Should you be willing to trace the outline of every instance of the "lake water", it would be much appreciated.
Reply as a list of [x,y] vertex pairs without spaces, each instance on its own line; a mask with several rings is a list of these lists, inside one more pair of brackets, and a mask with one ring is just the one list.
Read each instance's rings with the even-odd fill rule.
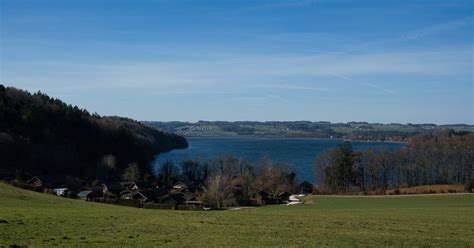
[[[220,156],[232,156],[250,161],[255,162],[265,156],[269,157],[274,161],[284,162],[290,166],[297,174],[298,181],[314,181],[313,163],[316,156],[323,151],[337,146],[344,141],[336,139],[328,139],[286,138],[282,139],[270,138],[188,138],[189,147],[187,149],[175,150],[170,152],[157,155],[154,165],[155,169],[168,160],[173,161],[177,166],[182,160],[191,159],[210,160]],[[375,142],[368,142],[352,141],[353,148],[357,151],[362,151],[371,148],[399,149],[405,145],[401,143]]]

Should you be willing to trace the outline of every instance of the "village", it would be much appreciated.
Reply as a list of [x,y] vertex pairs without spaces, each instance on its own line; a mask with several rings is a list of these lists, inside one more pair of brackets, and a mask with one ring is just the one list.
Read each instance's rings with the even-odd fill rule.
[[[202,194],[207,190],[204,184],[189,184],[179,181],[171,185],[166,185],[158,183],[151,183],[128,181],[101,183],[90,186],[72,187],[53,187],[59,184],[52,179],[48,177],[33,176],[22,185],[15,185],[35,191],[52,194],[56,196],[93,202],[113,204],[140,208],[155,209],[159,209],[204,211],[216,209],[209,206],[203,199]],[[272,193],[262,190],[254,194],[251,200],[243,201],[238,201],[231,207],[244,206],[251,206],[255,207],[269,205],[294,205],[303,204],[303,197],[313,192],[313,185],[306,181],[297,186],[297,191],[293,192],[288,191]],[[242,189],[236,184],[232,189],[232,194],[237,197],[242,194]]]

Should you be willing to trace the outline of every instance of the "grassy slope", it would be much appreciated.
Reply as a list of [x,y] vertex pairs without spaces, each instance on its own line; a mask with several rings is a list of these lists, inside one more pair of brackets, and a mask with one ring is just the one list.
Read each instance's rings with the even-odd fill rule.
[[180,211],[148,210],[76,201],[23,190],[0,183],[0,220],[5,220],[9,223],[0,223],[0,246],[12,244],[49,247],[55,244],[71,246],[131,246],[144,247],[168,245],[177,246],[306,246],[388,246],[474,246],[474,195],[444,196],[355,198],[351,197],[310,197],[305,205],[288,207],[276,206],[235,211],[192,212]]

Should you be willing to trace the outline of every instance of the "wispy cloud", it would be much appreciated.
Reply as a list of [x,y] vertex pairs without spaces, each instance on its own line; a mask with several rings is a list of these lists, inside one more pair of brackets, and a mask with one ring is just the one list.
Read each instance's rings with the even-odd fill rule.
[[464,27],[471,25],[472,26],[473,21],[473,17],[468,17],[466,18],[452,21],[439,24],[419,30],[405,35],[399,38],[394,40],[394,42],[408,41],[412,40],[416,40],[429,36],[435,35],[441,33],[446,32]]
[[280,8],[304,7],[322,2],[325,2],[322,0],[282,0],[278,1],[274,1],[269,3],[259,4],[248,8],[248,10],[266,10]]
[[[204,58],[199,61],[186,61],[138,63],[112,62],[108,64],[90,64],[70,63],[66,61],[59,61],[46,63],[43,61],[2,63],[4,70],[2,81],[6,83],[12,82],[19,87],[31,89],[35,88],[44,90],[52,88],[63,89],[67,94],[76,90],[108,89],[125,88],[129,87],[153,90],[159,92],[207,92],[211,90],[219,92],[223,89],[231,89],[226,91],[240,91],[249,87],[264,87],[282,90],[317,91],[328,90],[320,84],[312,84],[308,82],[340,82],[340,78],[349,83],[355,83],[355,78],[378,78],[382,76],[460,76],[472,75],[472,47],[466,50],[455,50],[443,49],[439,51],[413,51],[386,53],[349,54],[344,56],[322,55],[317,57],[305,55],[279,56],[254,56],[236,55],[219,58]],[[305,83],[288,83],[289,81],[300,82],[303,78]],[[272,82],[265,85],[261,82]],[[373,84],[368,87],[377,88]],[[386,92],[393,92],[385,88]]]
[[296,91],[321,91],[325,92],[330,91],[332,90],[325,88],[316,87],[301,85],[280,84],[256,84],[251,86],[253,88],[273,89],[291,90]]
[[347,76],[343,75],[339,73],[331,73],[332,76],[333,74],[333,76],[347,80],[349,80],[352,79]]
[[374,84],[365,83],[364,85],[365,85],[372,88],[388,93],[393,94],[397,93],[395,91],[390,89],[384,88]]

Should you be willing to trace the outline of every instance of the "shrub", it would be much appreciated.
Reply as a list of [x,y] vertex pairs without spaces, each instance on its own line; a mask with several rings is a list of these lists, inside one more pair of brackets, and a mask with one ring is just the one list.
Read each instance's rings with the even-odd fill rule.
[[464,186],[465,193],[466,192],[470,193],[472,192],[473,184],[471,181],[466,179]]

